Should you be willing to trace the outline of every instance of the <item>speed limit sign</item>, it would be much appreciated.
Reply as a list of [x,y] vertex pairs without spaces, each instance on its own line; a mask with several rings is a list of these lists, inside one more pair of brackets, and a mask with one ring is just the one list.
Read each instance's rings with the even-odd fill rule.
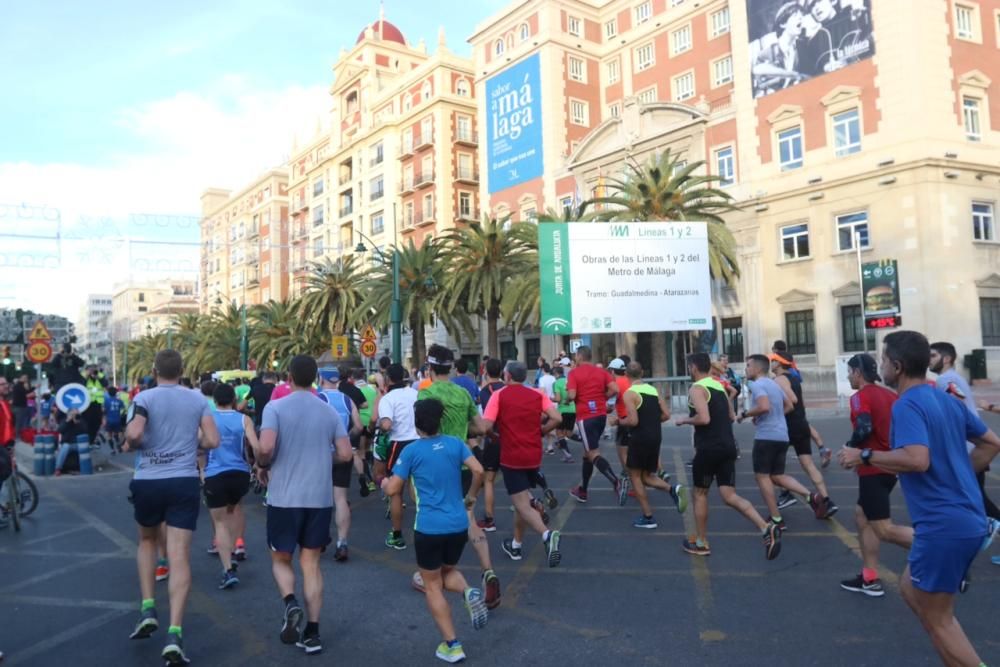
[[44,340],[32,340],[26,350],[26,356],[29,361],[33,363],[40,364],[49,362],[53,354],[52,348],[49,342]]

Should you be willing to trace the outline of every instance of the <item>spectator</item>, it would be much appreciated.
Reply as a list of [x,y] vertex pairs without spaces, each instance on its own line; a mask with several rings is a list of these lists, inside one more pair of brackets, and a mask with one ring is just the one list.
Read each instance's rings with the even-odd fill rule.
[[23,430],[29,427],[31,414],[29,409],[28,402],[29,398],[34,396],[30,382],[30,377],[26,374],[21,374],[13,384],[11,391],[11,406],[14,418],[15,436],[19,437]]
[[78,410],[72,409],[66,415],[59,428],[60,444],[55,465],[55,476],[61,476],[69,454],[75,450],[78,435],[88,435],[87,427]]
[[55,356],[50,363],[53,370],[51,381],[51,390],[56,391],[64,385],[71,383],[85,383],[80,371],[85,364],[82,358],[75,354],[70,343],[64,343],[60,353]]

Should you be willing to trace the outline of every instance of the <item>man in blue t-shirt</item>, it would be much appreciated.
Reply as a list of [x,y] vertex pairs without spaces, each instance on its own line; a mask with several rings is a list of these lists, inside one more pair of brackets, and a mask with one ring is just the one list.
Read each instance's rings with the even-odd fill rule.
[[[392,470],[392,476],[383,480],[381,489],[389,496],[400,495],[406,481],[410,480],[417,503],[414,527],[414,542],[417,563],[424,587],[428,607],[443,638],[436,651],[436,656],[450,664],[466,658],[455,631],[450,608],[443,594],[444,589],[463,593],[465,605],[475,629],[484,627],[489,617],[482,590],[470,587],[457,566],[468,538],[468,516],[466,508],[473,506],[483,475],[483,468],[464,442],[455,437],[439,434],[445,407],[438,399],[417,400],[414,405],[414,423],[421,437],[404,448]],[[467,467],[473,477],[470,489],[463,503],[462,486],[462,465]]]
[[113,452],[118,450],[120,446],[124,427],[124,417],[125,407],[124,403],[118,396],[117,388],[111,386],[105,394],[103,406],[104,416],[104,427],[110,440],[110,445]]
[[[914,539],[900,584],[901,594],[926,629],[943,662],[947,664],[978,665],[981,661],[953,614],[953,595],[963,587],[967,572],[987,533],[987,524],[974,470],[984,469],[1000,450],[1000,440],[970,409],[927,383],[926,376],[930,360],[930,347],[926,338],[917,332],[901,331],[885,336],[881,374],[888,386],[896,388],[900,397],[892,407],[891,451],[846,449],[841,456],[846,466],[871,465],[898,474],[914,529]],[[975,445],[970,457],[965,451],[966,440]]]
[[470,395],[474,403],[479,404],[479,398],[480,390],[474,379],[468,374],[469,366],[468,362],[465,358],[456,360],[455,364],[456,376],[452,378],[452,382],[464,388]]

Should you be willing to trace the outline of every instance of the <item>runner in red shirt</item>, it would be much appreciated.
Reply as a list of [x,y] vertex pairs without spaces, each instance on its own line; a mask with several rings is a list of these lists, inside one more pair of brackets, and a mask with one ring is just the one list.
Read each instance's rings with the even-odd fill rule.
[[[511,559],[517,561],[522,559],[522,541],[525,523],[542,536],[546,546],[549,567],[556,567],[561,560],[559,531],[548,531],[540,515],[532,506],[531,489],[539,485],[540,468],[543,455],[542,436],[560,426],[561,418],[557,408],[544,393],[526,386],[527,370],[525,364],[516,361],[508,363],[504,373],[505,386],[493,393],[484,411],[483,419],[490,428],[495,425],[500,437],[500,467],[507,492],[516,510],[513,539],[504,540],[501,547]],[[540,417],[546,418],[543,425]]]
[[621,482],[612,470],[610,465],[600,454],[599,447],[600,439],[607,422],[606,407],[607,399],[617,395],[618,387],[613,377],[606,371],[592,364],[592,352],[589,346],[580,346],[576,353],[577,367],[570,371],[567,384],[567,393],[569,398],[575,401],[577,427],[584,446],[584,455],[581,484],[571,489],[570,493],[578,502],[585,503],[588,499],[587,489],[595,467],[610,481],[614,488],[616,496],[620,495]]
[[[840,582],[842,589],[875,597],[884,596],[884,589],[877,575],[880,542],[890,542],[909,550],[913,540],[913,528],[893,524],[890,517],[890,495],[897,482],[896,476],[872,465],[859,465],[857,469],[859,480],[859,496],[856,511],[856,518],[863,561],[863,571],[854,578]],[[867,459],[871,451],[890,451],[891,410],[897,397],[896,393],[875,383],[880,380],[874,358],[866,354],[857,354],[848,361],[848,378],[852,388],[857,390],[850,402],[853,433],[847,446],[862,449],[862,460]]]

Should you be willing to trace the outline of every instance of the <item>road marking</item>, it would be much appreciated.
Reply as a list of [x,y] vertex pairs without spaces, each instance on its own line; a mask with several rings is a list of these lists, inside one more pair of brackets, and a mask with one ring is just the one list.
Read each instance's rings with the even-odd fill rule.
[[[614,537],[621,538],[629,535],[653,538],[666,538],[687,537],[692,533],[683,531],[665,531],[658,529],[633,529],[629,531],[572,531],[574,537],[592,538]],[[784,533],[783,539],[807,537],[834,538],[838,536],[826,531],[821,532],[807,531],[795,531],[789,530]],[[757,531],[722,531],[716,532],[712,531],[712,538],[725,537],[750,537],[761,538],[761,533]]]
[[93,556],[101,556],[107,559],[114,559],[135,560],[134,554],[127,554],[123,552],[103,553],[80,551],[57,551],[35,550],[23,550],[11,547],[9,548],[0,548],[0,554],[15,556],[44,557],[73,558],[85,558]]
[[42,574],[26,579],[22,579],[12,584],[0,589],[0,593],[5,595],[20,589],[26,588],[68,573],[80,568],[89,566],[111,558],[115,555],[113,554],[93,554],[89,557],[83,558],[69,563],[65,565],[53,568]]
[[[836,518],[830,518],[828,521],[834,535],[846,546],[860,558],[862,558],[861,550],[859,541],[856,535],[847,530]],[[898,586],[899,576],[880,562],[878,570],[881,579],[884,583],[895,587]]]
[[114,609],[71,627],[59,633],[52,635],[22,651],[10,656],[10,665],[31,664],[33,659],[65,643],[90,632],[128,613],[127,611]]
[[61,531],[49,534],[19,543],[22,546],[27,546],[61,537],[83,531],[88,530],[89,526],[83,525],[84,526],[78,525],[77,526]]
[[113,542],[124,551],[134,554],[137,547],[136,538],[130,539],[116,528],[109,524],[92,512],[76,503],[71,502],[60,492],[54,489],[50,489],[46,492],[61,502],[67,509],[81,517],[87,524]]
[[137,608],[135,602],[127,602],[100,600],[56,597],[14,594],[5,596],[5,600],[18,604],[23,604],[58,607],[85,608],[125,611],[133,611]]

